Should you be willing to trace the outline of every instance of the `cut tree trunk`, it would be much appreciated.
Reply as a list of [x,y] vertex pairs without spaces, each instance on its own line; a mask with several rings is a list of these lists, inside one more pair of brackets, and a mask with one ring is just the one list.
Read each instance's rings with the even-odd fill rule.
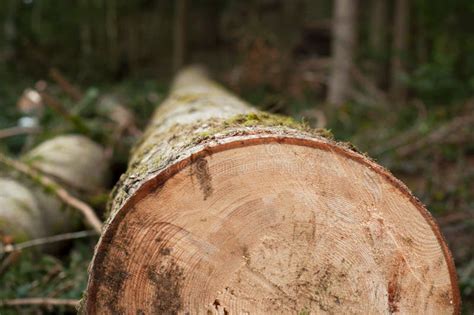
[[[0,236],[8,236],[15,242],[20,242],[36,238],[43,237],[76,230],[80,225],[83,216],[77,210],[72,209],[61,202],[50,188],[42,186],[30,178],[14,172],[7,172],[0,180]],[[104,150],[97,144],[85,137],[73,135],[59,136],[44,142],[23,156],[24,162],[55,180],[73,194],[82,197],[89,196],[103,191],[107,182],[108,162],[104,157]]]
[[365,156],[345,145],[332,141],[323,130],[310,130],[288,118],[262,113],[230,94],[195,69],[187,69],[177,77],[169,97],[156,111],[142,140],[133,152],[127,173],[123,175],[114,192],[109,217],[92,261],[86,296],[82,302],[82,311],[91,314],[290,314],[315,312],[344,313],[457,313],[460,303],[455,270],[451,255],[435,222],[423,205],[390,173]]

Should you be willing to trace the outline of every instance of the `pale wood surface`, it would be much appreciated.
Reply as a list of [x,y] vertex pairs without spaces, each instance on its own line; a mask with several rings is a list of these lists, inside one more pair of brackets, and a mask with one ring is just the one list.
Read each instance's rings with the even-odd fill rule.
[[319,148],[308,147],[305,141],[293,144],[280,144],[267,138],[267,144],[238,147],[201,158],[181,169],[158,190],[146,188],[143,196],[130,205],[117,225],[109,244],[98,248],[107,251],[93,275],[98,282],[90,310],[113,313],[123,311],[128,314],[140,309],[149,314],[170,311],[194,314],[216,313],[216,302],[232,314],[294,314],[306,309],[312,313],[428,313],[454,313],[455,303],[452,262],[437,229],[426,211],[400,184],[372,162],[354,159],[315,141],[314,146]]

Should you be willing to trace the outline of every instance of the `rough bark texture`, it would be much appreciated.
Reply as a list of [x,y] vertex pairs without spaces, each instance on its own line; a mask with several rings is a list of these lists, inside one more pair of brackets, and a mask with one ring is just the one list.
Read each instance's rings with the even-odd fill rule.
[[453,261],[437,226],[423,205],[391,174],[363,155],[342,144],[334,142],[325,130],[312,130],[287,118],[259,112],[204,77],[200,71],[192,69],[181,73],[176,80],[169,97],[156,111],[142,140],[133,151],[128,170],[116,186],[110,206],[110,213],[90,267],[89,281],[81,310],[90,314],[263,314],[328,313],[456,313],[459,309],[459,298]]
[[[75,230],[80,226],[82,216],[78,211],[65,206],[53,193],[50,188],[39,185],[35,180],[13,172],[8,172],[8,177],[0,178],[0,233],[11,236],[16,243],[38,237],[43,237]],[[103,149],[92,141],[82,136],[69,135],[67,136],[60,136],[44,142],[23,156],[24,162],[53,178],[71,192],[82,197],[92,193],[97,193],[104,189],[107,182],[108,163],[104,157]]]
[[256,133],[271,134],[299,133],[310,135],[332,136],[326,129],[312,130],[288,117],[260,112],[241,100],[225,91],[215,83],[208,80],[202,70],[195,68],[191,68],[181,72],[174,84],[170,97],[156,110],[141,140],[135,147],[131,155],[127,172],[121,176],[120,181],[115,187],[109,208],[111,218],[122,206],[124,202],[147,180],[155,176],[161,171],[213,142],[217,142],[221,138]]
[[350,76],[350,72],[353,62],[354,49],[356,36],[356,20],[357,0],[336,0],[334,9],[332,33],[332,59],[331,72],[329,80],[328,102],[332,104],[339,105],[347,100],[351,87]]

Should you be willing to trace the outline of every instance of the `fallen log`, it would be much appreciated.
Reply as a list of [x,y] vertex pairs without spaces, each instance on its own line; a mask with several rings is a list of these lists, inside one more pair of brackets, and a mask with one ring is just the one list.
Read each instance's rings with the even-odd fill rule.
[[41,213],[36,199],[33,193],[25,186],[13,179],[9,178],[0,178],[0,235],[4,237],[8,237],[15,242],[20,242],[44,236],[46,233],[44,225],[37,222],[41,222]]
[[324,130],[312,130],[287,118],[259,112],[217,85],[196,69],[188,69],[178,74],[168,98],[156,111],[141,141],[133,151],[127,173],[122,176],[114,191],[108,219],[91,264],[89,282],[81,308],[84,313],[95,314],[288,314],[316,312],[339,313],[458,313],[460,301],[454,264],[448,248],[432,216],[404,185],[378,164],[346,145],[333,141]]
[[63,135],[43,142],[39,145],[27,153],[23,158],[28,164],[42,172],[58,180],[67,186],[79,191],[90,193],[96,193],[104,189],[107,180],[108,162],[104,157],[104,151],[102,147],[96,143],[83,136],[75,135]]
[[107,182],[108,163],[104,157],[104,150],[97,144],[85,137],[74,135],[66,135],[53,138],[40,144],[22,157],[24,163],[34,170],[35,174],[24,175],[15,173],[16,169],[8,170],[0,179],[0,235],[8,236],[16,243],[66,232],[74,231],[79,227],[82,220],[79,211],[68,206],[59,198],[54,185],[45,186],[37,176],[36,171],[46,175],[62,185],[60,189],[66,191],[63,187],[67,188],[67,193],[82,197],[88,196],[103,190]]

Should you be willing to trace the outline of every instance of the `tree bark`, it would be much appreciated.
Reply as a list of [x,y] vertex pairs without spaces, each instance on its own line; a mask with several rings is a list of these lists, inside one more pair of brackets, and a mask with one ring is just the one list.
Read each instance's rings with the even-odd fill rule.
[[[34,180],[13,172],[9,172],[0,179],[0,234],[8,236],[15,242],[21,242],[40,237],[44,237],[61,233],[73,231],[79,227],[81,222],[81,214],[76,210],[66,206],[53,192],[54,187],[45,187],[40,185]],[[104,158],[103,148],[83,136],[68,135],[70,136],[60,136],[44,142],[23,156],[24,162],[44,174],[54,179],[75,195],[83,197],[98,193],[104,189],[107,182],[108,163]]]
[[354,56],[354,51],[356,36],[356,22],[357,0],[336,0],[333,13],[332,40],[332,63],[329,81],[329,90],[327,100],[330,104],[340,105],[346,101],[351,88],[350,73]]
[[456,313],[459,309],[459,295],[452,258],[436,224],[424,206],[392,175],[367,157],[329,138],[324,130],[311,130],[289,118],[262,113],[224,90],[195,69],[188,69],[179,74],[167,99],[156,111],[141,141],[132,153],[129,168],[114,190],[107,222],[91,263],[89,282],[81,311],[91,314],[145,313],[166,314],[285,314],[324,310],[335,313],[365,313],[408,312]]
[[410,4],[408,0],[395,0],[395,11],[393,35],[393,41],[391,63],[391,75],[390,94],[393,100],[399,103],[405,102],[406,97],[406,88],[402,80],[403,75],[406,73],[405,64],[403,60],[407,51],[409,23],[409,6]]

